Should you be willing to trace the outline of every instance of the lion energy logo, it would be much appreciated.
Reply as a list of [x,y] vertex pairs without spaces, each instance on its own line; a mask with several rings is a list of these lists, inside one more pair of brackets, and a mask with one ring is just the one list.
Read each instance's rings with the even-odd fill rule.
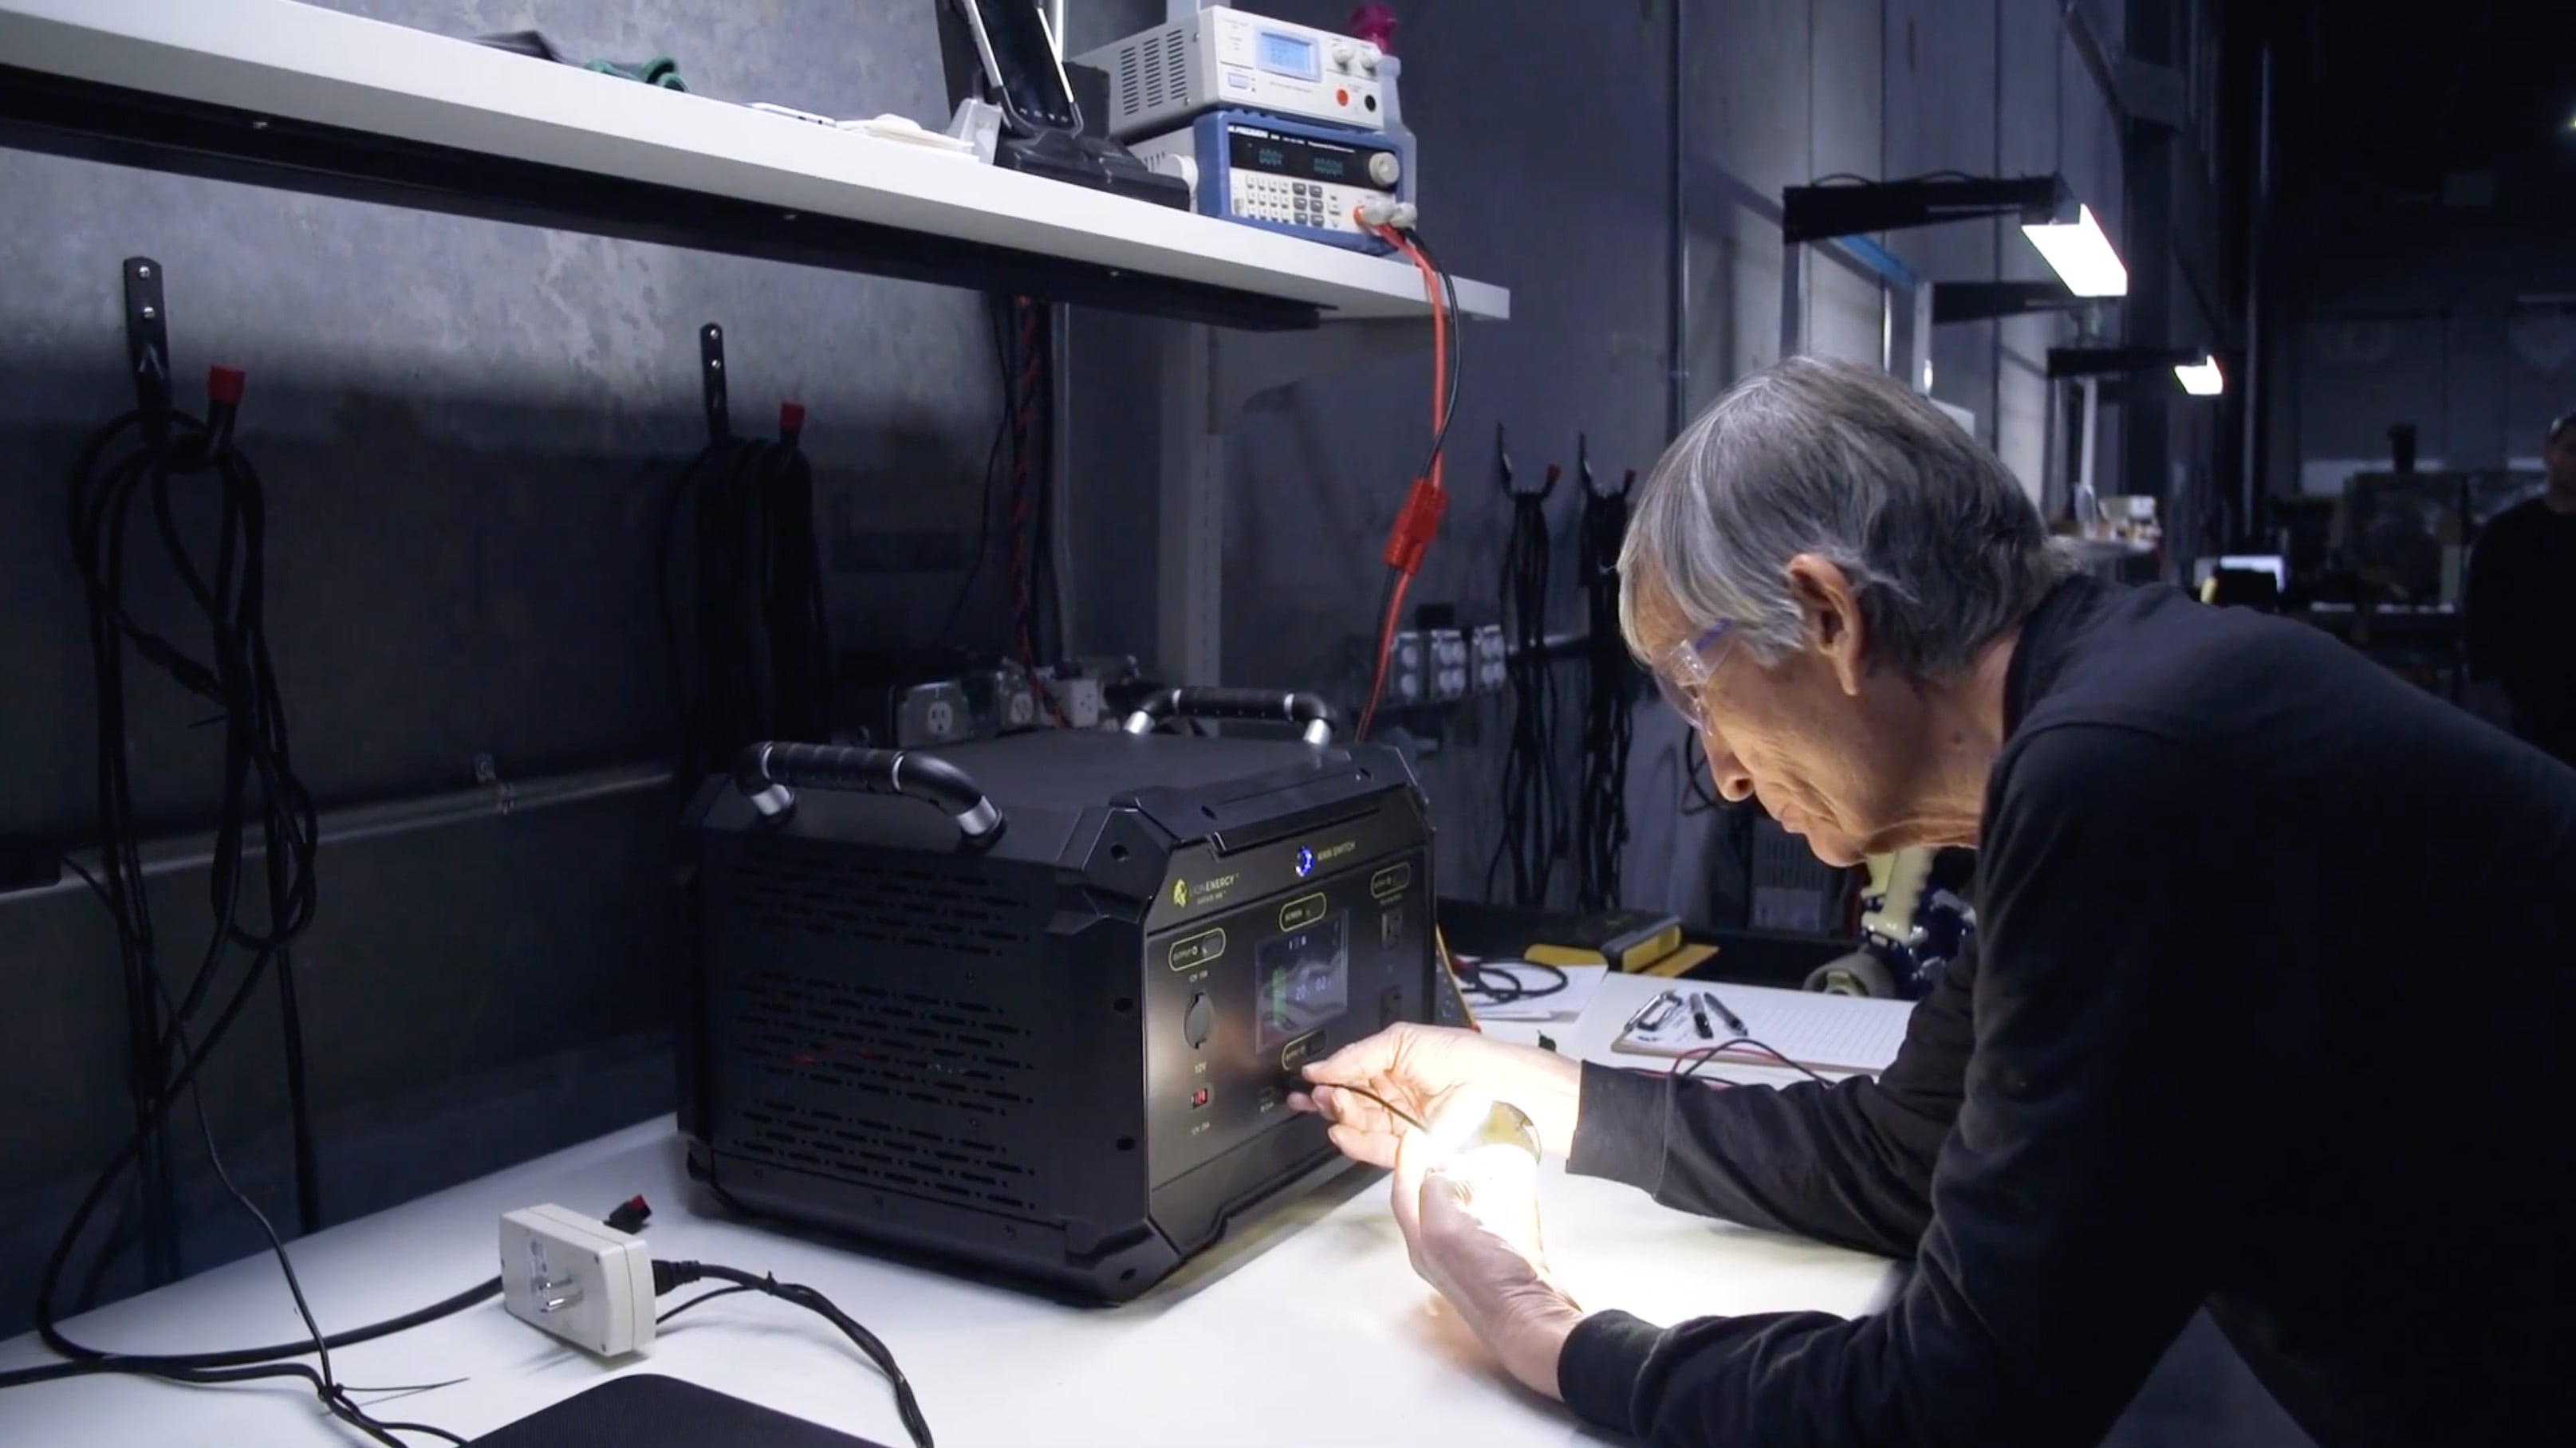
[[1230,874],[1193,883],[1179,877],[1173,881],[1169,894],[1175,907],[1183,909],[1222,901],[1239,881],[1239,874]]

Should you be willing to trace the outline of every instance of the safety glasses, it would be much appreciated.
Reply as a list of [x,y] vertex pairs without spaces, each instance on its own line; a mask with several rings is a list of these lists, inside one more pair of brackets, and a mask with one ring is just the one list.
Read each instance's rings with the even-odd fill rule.
[[1696,729],[1706,729],[1703,699],[1709,683],[1733,642],[1731,621],[1722,621],[1673,646],[1651,671],[1664,701]]

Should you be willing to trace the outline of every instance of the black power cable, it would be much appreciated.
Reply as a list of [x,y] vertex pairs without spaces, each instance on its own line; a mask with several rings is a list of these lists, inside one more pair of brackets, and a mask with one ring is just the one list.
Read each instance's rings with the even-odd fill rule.
[[[666,651],[685,724],[684,769],[692,776],[720,770],[748,743],[771,738],[816,742],[828,741],[830,678],[828,633],[815,524],[812,468],[800,445],[801,407],[782,408],[782,434],[775,440],[723,436],[714,439],[686,467],[666,506],[656,568]],[[686,514],[694,532],[694,668],[685,662],[679,621],[671,599],[672,555],[679,523]]]
[[1633,736],[1633,712],[1640,676],[1622,641],[1619,620],[1619,578],[1617,563],[1627,530],[1635,473],[1629,472],[1616,490],[1595,486],[1587,461],[1578,471],[1584,501],[1579,526],[1578,576],[1586,597],[1585,688],[1582,738],[1582,783],[1577,793],[1576,862],[1576,907],[1585,914],[1615,909],[1620,903],[1620,860],[1629,835],[1626,806],[1626,777]]
[[[378,1443],[394,1448],[408,1448],[394,1432],[398,1428],[461,1446],[468,1441],[458,1435],[421,1424],[384,1424],[371,1417],[350,1398],[348,1389],[337,1380],[331,1364],[329,1344],[314,1317],[285,1246],[272,1222],[233,1181],[222,1159],[203,1101],[203,1087],[196,1070],[197,1056],[186,1035],[182,1019],[156,976],[164,1005],[171,1011],[172,1029],[190,1080],[188,1093],[208,1161],[224,1191],[258,1226],[282,1272],[298,1316],[310,1338],[319,1367],[309,1373],[316,1395],[328,1411]],[[207,1375],[222,1369],[197,1369],[176,1380],[206,1382],[225,1380]]]
[[1017,369],[1014,363],[1015,341],[1007,322],[1008,299],[997,294],[986,297],[987,313],[999,378],[1000,412],[985,461],[975,523],[976,539],[973,556],[932,643],[935,650],[951,642],[991,551],[994,513],[994,493],[1000,461],[1011,438],[1018,413],[1014,403]]
[[[87,599],[97,695],[102,894],[117,928],[125,973],[135,1134],[67,1227],[40,1290],[39,1325],[49,1323],[60,1272],[97,1207],[128,1165],[136,1165],[145,1193],[147,1280],[168,1281],[180,1268],[175,1189],[164,1132],[177,1083],[170,1074],[183,1027],[199,1013],[236,950],[250,953],[221,1025],[227,1023],[272,968],[278,981],[300,1222],[307,1231],[320,1225],[318,1177],[303,1063],[303,1027],[293,984],[290,945],[310,927],[314,912],[318,814],[290,762],[285,715],[265,632],[265,494],[255,470],[233,441],[242,374],[218,367],[210,376],[208,413],[202,421],[167,406],[166,394],[96,430],[83,448],[68,486],[68,531]],[[208,878],[214,928],[184,996],[168,1004],[144,882],[131,796],[124,657],[127,644],[183,687],[215,705],[224,730],[224,785]],[[202,617],[208,649],[200,660],[138,620],[127,598],[128,536],[137,500],[145,501],[171,570]],[[242,917],[243,864],[254,814],[260,827],[266,891],[264,928],[254,929]],[[187,507],[212,507],[218,520],[211,564],[202,562],[182,529],[180,489]],[[214,1029],[195,1048],[210,1053],[222,1033]]]
[[1555,864],[1563,857],[1567,835],[1566,804],[1555,767],[1559,699],[1545,634],[1551,563],[1549,525],[1544,506],[1562,472],[1552,465],[1539,488],[1508,488],[1514,511],[1504,559],[1503,606],[1507,636],[1507,676],[1514,702],[1513,724],[1503,768],[1502,795],[1505,825],[1486,874],[1486,897],[1493,900],[1504,865],[1509,864],[1510,903],[1530,908],[1545,905]]
[[[1476,998],[1471,1004],[1504,1005],[1561,994],[1570,987],[1570,978],[1563,968],[1540,962],[1487,963],[1453,956],[1453,971],[1462,992]],[[1522,972],[1535,972],[1544,978],[1534,983],[1523,976]]]
[[726,1266],[692,1261],[656,1261],[653,1265],[654,1291],[659,1296],[700,1281],[712,1280],[732,1284],[676,1305],[656,1320],[662,1323],[704,1302],[739,1291],[761,1293],[814,1312],[841,1330],[886,1377],[894,1392],[899,1417],[916,1448],[934,1448],[933,1438],[910,1383],[883,1342],[815,1289]]
[[1053,691],[1040,685],[1036,671],[1054,658],[1049,638],[1053,619],[1060,618],[1060,597],[1053,596],[1048,511],[1053,482],[1052,317],[1047,305],[1018,296],[1009,302],[1015,344],[1010,350],[1010,433],[1012,461],[1009,507],[1009,572],[1014,654],[1047,716],[1060,727],[1070,722]]
[[1440,279],[1448,318],[1447,386],[1440,416],[1440,425],[1435,432],[1423,472],[1426,477],[1442,456],[1450,425],[1455,415],[1460,390],[1461,362],[1461,337],[1465,320],[1459,309],[1454,275],[1442,266],[1417,229],[1403,233],[1421,255],[1425,262]]

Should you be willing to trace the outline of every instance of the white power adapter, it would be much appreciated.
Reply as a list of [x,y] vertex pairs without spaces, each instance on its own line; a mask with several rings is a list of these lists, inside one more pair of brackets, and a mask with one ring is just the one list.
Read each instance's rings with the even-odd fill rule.
[[655,1333],[655,1295],[651,1256],[644,1238],[623,1233],[566,1208],[546,1204],[507,1213],[500,1220],[499,1251],[505,1308],[514,1316],[586,1350],[607,1357],[622,1356],[650,1345]]

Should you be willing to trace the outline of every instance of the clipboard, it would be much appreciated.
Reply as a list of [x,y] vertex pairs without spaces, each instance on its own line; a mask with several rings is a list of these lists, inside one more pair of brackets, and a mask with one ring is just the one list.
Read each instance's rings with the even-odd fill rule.
[[[1682,981],[1673,990],[1685,999],[1682,1008],[1665,1012],[1661,1020],[1643,1012],[1624,1027],[1612,1046],[1613,1053],[1679,1059],[1706,1048],[1710,1062],[1779,1066],[1779,1061],[1745,1042],[1759,1042],[1811,1071],[1874,1075],[1889,1066],[1902,1046],[1913,1003],[1737,985],[1700,985]],[[1702,1038],[1686,1002],[1693,992],[1712,994],[1745,1024],[1740,1035],[1731,1030],[1717,1011],[1707,1012],[1715,1035]]]

